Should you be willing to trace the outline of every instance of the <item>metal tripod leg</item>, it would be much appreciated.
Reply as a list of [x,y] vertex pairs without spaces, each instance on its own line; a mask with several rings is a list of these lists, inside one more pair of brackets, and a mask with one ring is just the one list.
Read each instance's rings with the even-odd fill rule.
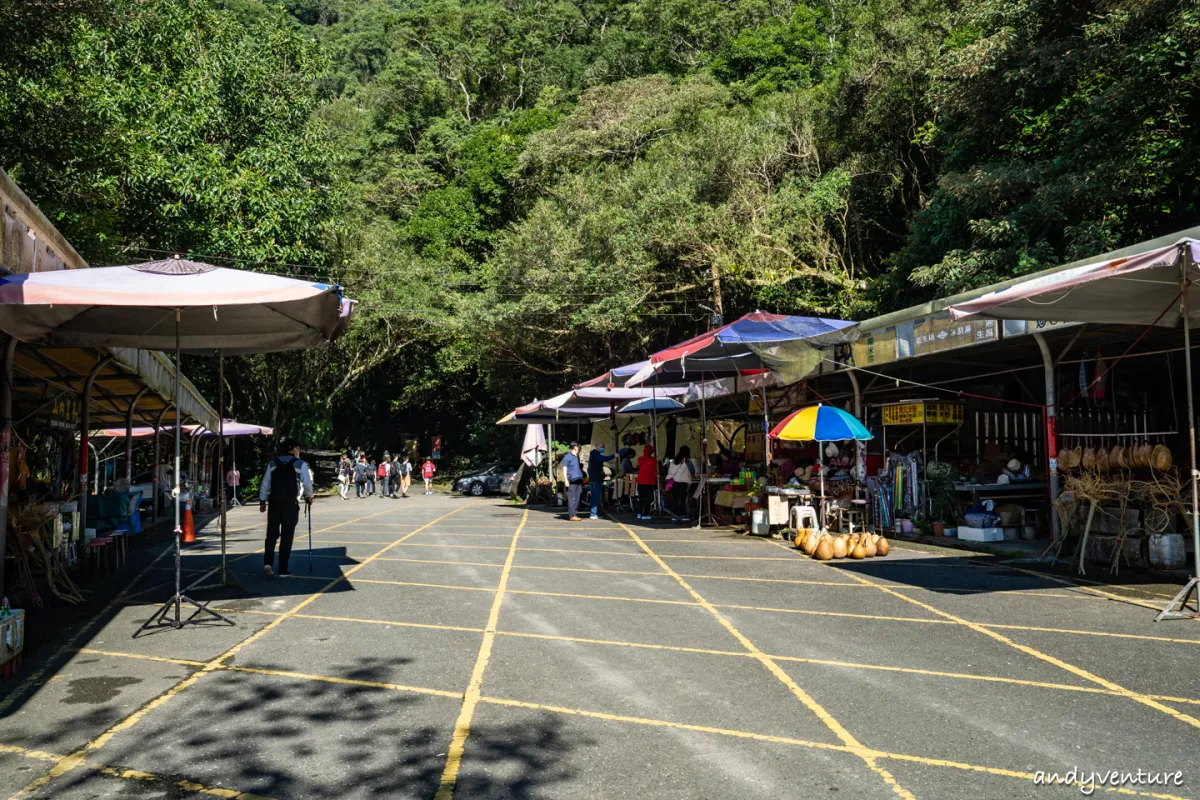
[[[1188,582],[1167,606],[1156,616],[1155,622],[1170,619],[1193,619],[1200,618],[1200,578],[1192,577]],[[1194,597],[1196,610],[1189,608],[1188,604]]]
[[[230,619],[183,594],[177,594],[165,602],[134,634],[132,638],[137,638],[144,633],[149,633],[166,628],[180,629],[188,625],[200,625],[217,621],[232,625],[236,624]],[[187,618],[182,618],[182,608],[185,603],[196,608]],[[173,608],[174,619],[168,618]]]

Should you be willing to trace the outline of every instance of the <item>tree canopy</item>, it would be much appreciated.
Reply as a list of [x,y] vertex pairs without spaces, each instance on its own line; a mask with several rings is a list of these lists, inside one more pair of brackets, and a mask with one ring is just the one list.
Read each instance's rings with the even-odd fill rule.
[[715,312],[729,319],[754,308],[858,318],[1195,225],[1200,136],[1191,105],[1200,75],[1200,7],[1183,0],[866,0],[745,0],[102,0],[53,5],[0,0],[0,162],[92,263],[114,263],[178,252],[217,263],[341,282],[360,303],[356,325],[338,349],[240,360],[231,370],[238,412],[321,441],[353,439],[391,447],[399,435],[446,434],[448,448],[485,448],[498,433],[489,424],[506,408],[703,330]]

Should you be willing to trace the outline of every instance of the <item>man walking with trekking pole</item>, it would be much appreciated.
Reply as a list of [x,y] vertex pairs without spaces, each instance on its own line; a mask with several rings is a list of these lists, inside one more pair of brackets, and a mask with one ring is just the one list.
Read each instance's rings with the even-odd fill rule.
[[264,577],[271,578],[275,576],[273,566],[276,542],[279,542],[279,577],[290,577],[289,563],[295,531],[299,518],[300,507],[298,498],[303,494],[304,502],[311,508],[313,493],[312,475],[307,464],[300,459],[300,445],[295,439],[287,439],[282,446],[283,454],[268,463],[261,486],[260,497],[260,513],[267,513],[267,528],[264,555]]

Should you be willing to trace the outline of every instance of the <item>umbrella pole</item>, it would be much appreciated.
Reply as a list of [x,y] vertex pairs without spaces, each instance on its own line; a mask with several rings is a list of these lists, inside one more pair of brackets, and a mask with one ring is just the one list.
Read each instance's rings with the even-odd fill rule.
[[225,443],[224,434],[224,363],[223,350],[218,350],[218,366],[219,430],[217,450],[217,480],[220,487],[218,495],[220,502],[221,568],[221,585],[242,588],[240,582],[227,570],[227,505],[226,488],[224,465],[224,447]]
[[[1192,513],[1191,522],[1194,553],[1194,574],[1183,588],[1156,617],[1155,622],[1167,619],[1191,619],[1200,617],[1200,496],[1198,492],[1197,454],[1189,312],[1189,287],[1188,269],[1191,261],[1190,244],[1185,242],[1181,246],[1181,311],[1183,327],[1188,425],[1188,438],[1190,461],[1191,509]],[[1188,603],[1195,595],[1197,611],[1190,610]]]
[[[181,350],[180,333],[181,309],[176,308],[175,313],[176,341],[176,366],[174,378],[174,388],[176,416],[175,432],[174,483],[173,492],[175,503],[175,592],[133,635],[134,639],[146,632],[152,632],[167,627],[178,629],[190,624],[204,624],[215,620],[231,625],[236,625],[232,620],[208,608],[206,604],[199,603],[183,594],[181,588],[181,490],[180,477],[181,455],[181,417],[180,410]],[[186,618],[182,618],[181,611],[184,603],[195,606],[195,610]],[[174,610],[173,620],[168,616]]]

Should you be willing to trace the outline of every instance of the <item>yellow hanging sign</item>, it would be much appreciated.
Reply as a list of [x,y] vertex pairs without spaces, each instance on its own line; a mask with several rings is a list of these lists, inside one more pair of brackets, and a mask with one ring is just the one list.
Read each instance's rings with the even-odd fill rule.
[[962,424],[964,419],[964,409],[961,404],[951,403],[933,403],[917,402],[884,406],[882,410],[884,426],[923,424]]

